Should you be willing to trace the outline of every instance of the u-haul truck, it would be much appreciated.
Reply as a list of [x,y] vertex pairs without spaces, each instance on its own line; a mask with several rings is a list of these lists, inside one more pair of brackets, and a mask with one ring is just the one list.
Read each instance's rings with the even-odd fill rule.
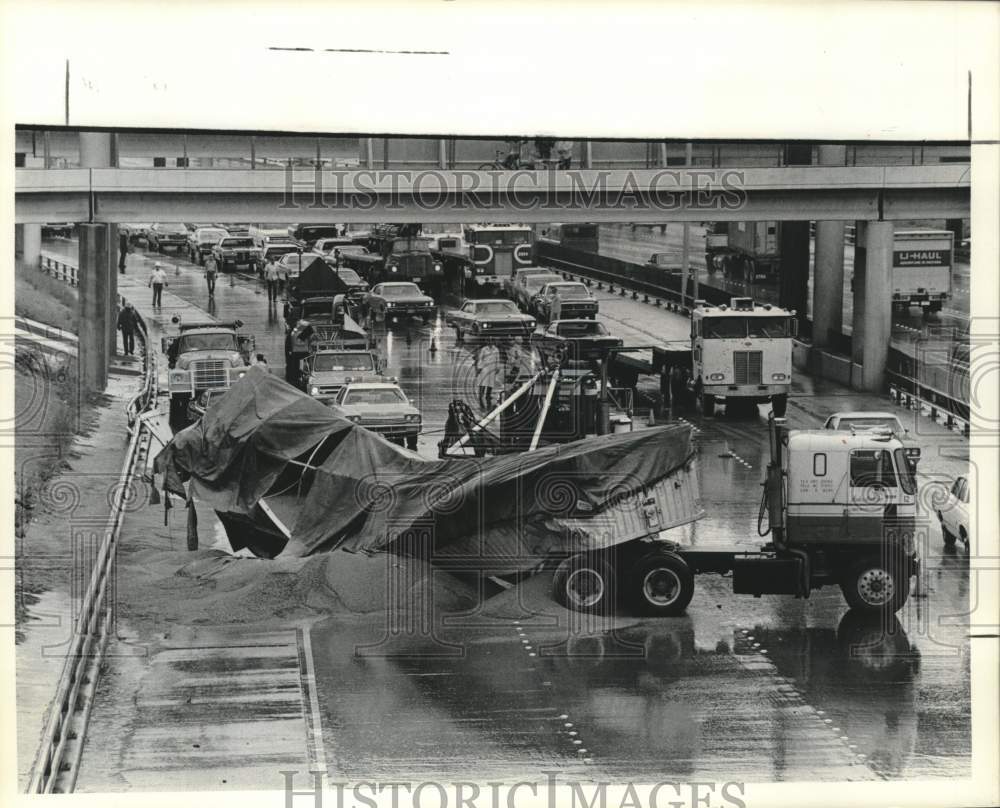
[[892,268],[892,301],[894,307],[907,308],[911,306],[919,306],[927,313],[940,311],[943,304],[951,295],[951,280],[954,249],[954,235],[951,231],[929,230],[896,231],[893,249]]

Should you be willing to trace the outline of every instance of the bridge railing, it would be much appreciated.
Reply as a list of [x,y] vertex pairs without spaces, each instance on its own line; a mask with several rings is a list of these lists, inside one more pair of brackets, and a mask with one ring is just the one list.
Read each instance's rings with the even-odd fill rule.
[[42,251],[40,259],[40,269],[56,278],[73,286],[78,286],[78,270],[77,266],[64,257]]

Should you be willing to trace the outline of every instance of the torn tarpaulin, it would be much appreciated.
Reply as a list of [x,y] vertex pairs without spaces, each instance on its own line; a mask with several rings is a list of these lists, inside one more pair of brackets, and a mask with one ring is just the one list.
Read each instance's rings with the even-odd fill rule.
[[425,460],[332,413],[326,406],[256,367],[207,410],[200,422],[177,434],[156,460],[156,469],[165,473],[165,488],[182,495],[187,481],[192,495],[226,516],[225,522],[262,519],[261,499],[281,493],[294,497],[293,515],[283,521],[291,541],[305,554],[340,548],[371,553],[390,550],[446,556],[501,557],[512,570],[532,565],[540,554],[616,543],[614,533],[579,530],[578,526],[613,512],[618,504],[671,478],[675,483],[659,502],[661,529],[695,520],[700,514],[689,466],[692,460],[689,426],[673,425],[545,447],[533,452],[490,457]]

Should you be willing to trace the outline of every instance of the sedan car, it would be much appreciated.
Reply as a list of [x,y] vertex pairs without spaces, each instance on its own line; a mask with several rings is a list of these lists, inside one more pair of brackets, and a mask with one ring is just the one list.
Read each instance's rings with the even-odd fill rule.
[[497,337],[530,336],[536,327],[535,317],[520,312],[512,301],[504,299],[479,299],[465,301],[459,309],[448,313],[445,318],[447,323],[455,329],[457,342],[463,342],[467,335],[474,339],[487,339]]
[[211,253],[214,246],[228,235],[227,231],[212,227],[199,227],[188,235],[188,253],[190,261],[199,265],[204,264],[205,257]]
[[210,405],[217,400],[223,395],[228,392],[228,388],[210,388],[190,400],[187,407],[187,413],[188,421],[192,423],[202,417]]
[[547,268],[532,267],[516,270],[513,276],[504,280],[504,292],[524,311],[530,311],[532,299],[541,289],[545,284],[561,282],[563,278],[557,273]]
[[434,316],[436,308],[433,298],[426,296],[414,282],[385,282],[377,284],[364,298],[363,309],[371,322],[396,322],[414,316],[420,317],[425,324]]
[[214,246],[212,251],[220,271],[224,272],[230,267],[234,269],[241,265],[247,265],[251,270],[255,270],[260,258],[259,252],[249,236],[229,236],[222,239]]
[[365,428],[379,433],[391,441],[415,450],[421,429],[421,413],[406,396],[398,384],[391,382],[367,382],[363,383],[350,383],[342,387],[330,407],[337,414]]
[[914,439],[909,437],[909,430],[904,427],[897,416],[890,412],[877,412],[853,411],[851,412],[838,412],[829,416],[824,425],[824,429],[856,432],[866,430],[886,431],[895,435],[903,445],[907,457],[915,466],[921,455],[921,449]]
[[532,300],[532,309],[539,318],[551,321],[560,319],[597,318],[598,304],[584,283],[560,281],[545,284]]
[[558,358],[569,357],[576,360],[600,358],[606,355],[609,348],[623,346],[623,339],[610,335],[606,327],[600,322],[584,319],[554,320],[543,332],[532,336],[532,343],[543,356],[550,356]]
[[314,252],[322,254],[330,254],[335,248],[342,249],[348,247],[355,246],[350,238],[345,236],[341,236],[333,238],[328,237],[317,239],[311,248]]
[[337,268],[331,256],[323,258],[329,266],[335,270],[338,276],[348,286],[348,295],[353,298],[360,300],[364,300],[364,296],[369,290],[369,285],[354,269],[343,267]]
[[942,536],[946,546],[953,546],[958,538],[968,547],[970,534],[969,515],[971,495],[971,487],[967,478],[958,476],[950,489],[947,500],[937,513],[941,526]]
[[183,224],[159,223],[152,225],[146,232],[147,249],[162,253],[167,248],[172,248],[179,252],[188,246],[188,231]]

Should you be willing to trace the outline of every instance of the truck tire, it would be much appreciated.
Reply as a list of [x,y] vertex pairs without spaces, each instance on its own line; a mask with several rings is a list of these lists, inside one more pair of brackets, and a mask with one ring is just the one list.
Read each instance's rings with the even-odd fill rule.
[[781,418],[785,417],[787,406],[787,394],[780,394],[772,397],[771,401],[773,414],[776,418]]
[[904,605],[909,596],[910,582],[907,572],[907,563],[901,553],[878,553],[860,559],[847,567],[841,583],[841,588],[848,605],[853,609],[864,612],[879,613],[895,613]]
[[407,436],[406,441],[406,445],[409,450],[413,451],[417,451],[418,436]]
[[553,577],[553,595],[556,601],[568,609],[593,613],[609,613],[614,602],[614,572],[610,564],[598,557],[588,554],[577,554],[562,561],[555,570]]
[[675,616],[683,613],[693,597],[694,589],[694,576],[687,564],[681,556],[658,548],[641,557],[632,565],[627,575],[628,601],[637,613],[658,616]]
[[703,393],[700,395],[701,401],[702,412],[705,417],[710,417],[714,414],[715,402],[715,395]]

